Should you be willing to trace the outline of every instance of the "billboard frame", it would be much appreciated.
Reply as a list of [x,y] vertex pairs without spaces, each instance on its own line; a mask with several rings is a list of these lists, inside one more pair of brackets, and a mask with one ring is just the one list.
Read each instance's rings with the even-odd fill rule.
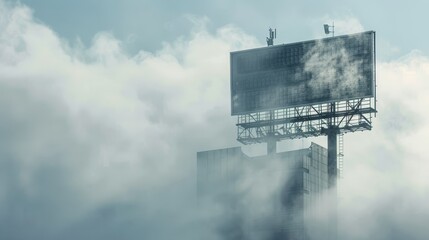
[[[366,31],[364,32],[358,33],[326,38],[317,39],[297,42],[287,44],[277,45],[266,47],[262,47],[250,49],[235,51],[230,53],[230,99],[231,115],[236,116],[253,113],[260,112],[276,110],[293,107],[300,107],[308,105],[314,105],[332,102],[344,101],[356,99],[361,98],[367,98],[376,97],[376,31]],[[234,111],[233,90],[233,55],[243,53],[255,51],[262,51],[265,49],[270,49],[281,48],[287,45],[301,45],[310,43],[314,43],[316,44],[320,41],[330,41],[328,39],[345,39],[367,34],[372,34],[371,62],[372,62],[371,67],[372,78],[371,81],[371,93],[369,94],[351,97],[346,96],[342,96],[338,98],[331,99],[327,99],[305,103],[288,104],[287,106],[280,106],[268,107],[261,109],[256,109],[245,111]],[[300,63],[303,67],[306,63]],[[253,92],[257,92],[255,89]]]
[[[273,144],[275,153],[275,142],[287,139],[295,139],[320,136],[327,136],[359,131],[372,130],[372,118],[376,116],[377,110],[376,106],[377,100],[376,90],[377,86],[376,71],[376,31],[366,31],[365,33],[373,33],[372,54],[372,89],[373,95],[369,96],[311,103],[312,104],[302,104],[298,106],[290,106],[278,108],[268,109],[261,111],[251,111],[237,115],[237,140],[245,145],[250,144],[267,142],[269,146]],[[237,51],[237,52],[250,51],[254,49]],[[233,102],[231,100],[231,112]],[[347,36],[352,36],[357,34],[352,34]],[[232,81],[230,81],[231,86],[232,88]],[[232,70],[230,73],[232,78]]]

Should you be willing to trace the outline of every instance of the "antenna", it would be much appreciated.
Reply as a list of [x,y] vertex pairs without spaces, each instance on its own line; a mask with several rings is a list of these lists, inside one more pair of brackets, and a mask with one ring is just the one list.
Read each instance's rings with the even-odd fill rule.
[[[334,37],[334,23],[333,21],[332,25],[324,24],[323,27],[324,25],[324,30],[325,34],[329,34],[332,33],[332,37]],[[330,30],[331,29],[333,30]]]
[[269,28],[269,37],[266,38],[267,44],[268,46],[272,46],[274,42],[274,40],[276,37],[276,29],[274,29],[274,32],[272,28]]

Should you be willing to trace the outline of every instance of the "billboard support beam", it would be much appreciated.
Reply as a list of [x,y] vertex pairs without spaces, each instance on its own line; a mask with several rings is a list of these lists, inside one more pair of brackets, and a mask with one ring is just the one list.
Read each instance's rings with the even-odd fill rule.
[[[337,175],[337,135],[339,134],[339,130],[336,124],[336,118],[329,118],[327,137],[328,135],[328,184],[329,188],[334,188],[336,187]],[[334,102],[330,103],[330,110],[331,114],[335,115],[336,111],[336,104],[337,103]]]
[[334,126],[332,126],[328,131],[327,137],[328,141],[328,184],[329,188],[334,188],[336,187],[337,177],[337,136],[339,132],[338,130],[339,129]]
[[276,144],[277,146],[277,140],[273,137],[275,136],[269,136],[267,140],[267,155],[272,155],[276,153],[277,148]]
[[331,212],[331,219],[329,220],[332,224],[332,228],[330,234],[329,239],[336,240],[337,238],[337,224],[338,220],[337,219],[338,215],[337,210],[337,199],[338,195],[337,190],[337,176],[338,172],[337,167],[337,137],[339,133],[339,129],[336,127],[331,125],[328,130],[327,138],[328,140],[328,187],[331,193],[330,203],[331,207],[330,206]]
[[267,137],[267,155],[272,155],[276,153],[277,144],[277,140],[275,137],[274,125],[273,122],[275,118],[274,115],[274,110],[271,110],[269,113],[269,119],[270,123],[268,132]]
[[[328,187],[331,192],[331,217],[330,221],[333,227],[331,231],[329,239],[336,240],[337,238],[337,193],[337,178],[338,174],[337,161],[337,137],[340,132],[339,128],[337,124],[336,118],[329,118],[328,121],[327,138],[328,144],[328,154],[327,158],[328,162],[327,161],[328,169]],[[331,114],[335,115],[336,111],[337,104],[333,101],[330,105],[330,110]]]
[[[274,136],[277,142],[287,139],[295,139],[322,136],[326,136],[333,121],[340,134],[371,130],[372,128],[372,119],[376,111],[375,106],[375,99],[368,98],[343,101],[339,102],[335,102],[335,111],[332,110],[332,103],[326,103],[301,107],[297,107],[274,110],[273,118],[270,119],[270,112],[261,112],[237,116],[237,140],[246,145],[260,143],[266,143],[270,130],[274,132]],[[332,122],[330,118],[335,118]]]

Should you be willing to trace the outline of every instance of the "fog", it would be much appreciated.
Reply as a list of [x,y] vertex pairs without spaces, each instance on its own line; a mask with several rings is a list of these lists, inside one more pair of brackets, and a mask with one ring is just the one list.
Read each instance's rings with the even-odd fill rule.
[[[235,140],[235,119],[230,116],[229,83],[229,52],[263,45],[263,42],[247,34],[237,26],[227,25],[210,32],[205,28],[204,19],[195,19],[193,30],[171,42],[164,42],[162,48],[153,52],[142,50],[137,54],[130,56],[123,51],[125,43],[108,32],[99,32],[88,47],[78,40],[72,41],[63,39],[48,27],[32,16],[32,10],[23,5],[0,2],[0,227],[0,239],[199,239],[224,239],[219,226],[229,222],[221,217],[222,208],[216,205],[198,205],[196,198],[196,151],[240,145]],[[373,131],[346,135],[345,176],[340,182],[339,214],[341,220],[338,227],[340,239],[424,239],[428,232],[425,223],[429,216],[429,184],[427,173],[428,166],[425,141],[429,135],[428,114],[424,111],[428,98],[429,58],[416,50],[399,59],[377,63],[378,112]],[[266,185],[243,181],[244,186],[254,186],[246,197],[253,208],[260,206],[269,194],[261,190]],[[284,145],[308,147],[309,140],[317,141],[326,146],[323,138],[291,142]],[[246,152],[253,153],[257,147],[245,147]]]

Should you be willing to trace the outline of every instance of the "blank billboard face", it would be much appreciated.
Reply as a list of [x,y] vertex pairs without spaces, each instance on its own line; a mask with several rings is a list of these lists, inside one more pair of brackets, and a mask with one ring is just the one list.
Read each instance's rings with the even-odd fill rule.
[[231,107],[232,115],[236,115],[269,110],[343,100],[367,97],[373,97],[375,93],[375,32],[370,31],[361,33],[322,39],[234,52],[231,53]]

